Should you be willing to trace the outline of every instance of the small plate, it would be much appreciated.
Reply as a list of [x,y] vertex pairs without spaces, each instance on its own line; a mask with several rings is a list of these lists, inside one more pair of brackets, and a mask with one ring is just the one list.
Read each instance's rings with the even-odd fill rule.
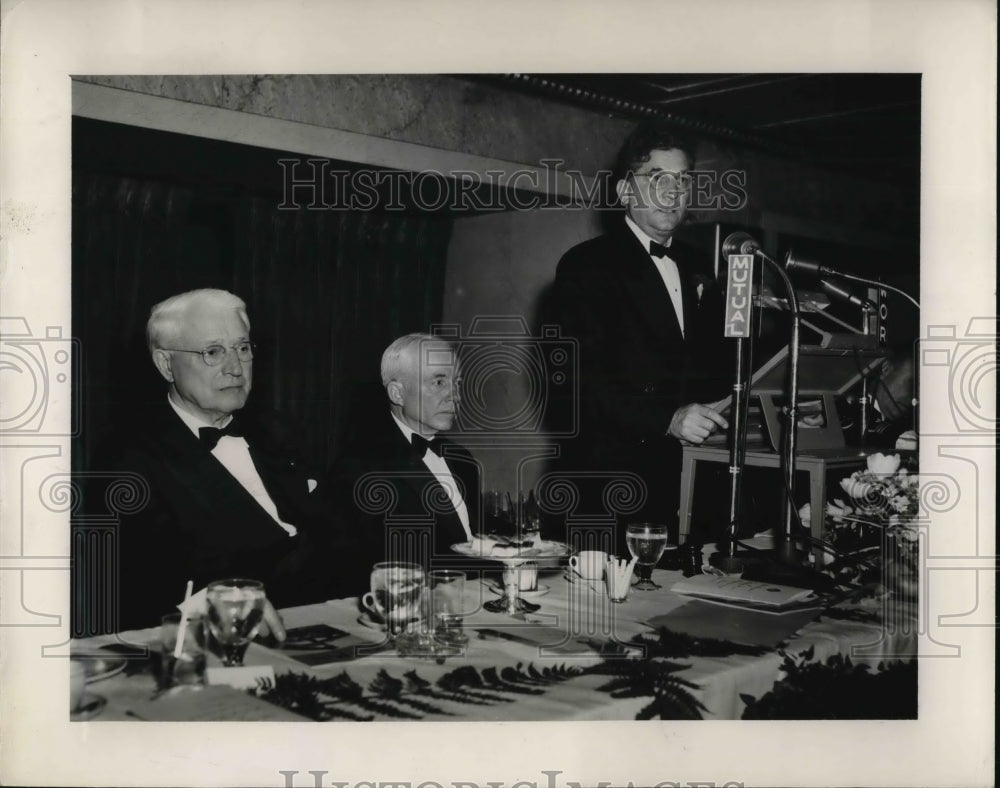
[[[518,595],[521,597],[528,598],[539,597],[547,594],[551,590],[549,586],[540,583],[535,590],[530,591],[520,590]],[[504,595],[505,589],[499,585],[490,585],[488,590],[497,595]]]
[[126,668],[129,660],[119,657],[80,657],[73,660],[83,665],[85,672],[85,682],[89,684],[104,680],[120,673]]
[[385,623],[372,617],[366,610],[358,616],[357,622],[367,627],[382,632],[386,631]]
[[537,562],[563,558],[568,556],[572,553],[572,549],[564,543],[544,540],[539,540],[533,547],[520,548],[510,555],[498,555],[491,552],[482,552],[482,546],[475,550],[476,542],[473,541],[451,545],[451,549],[460,555],[505,563],[512,562]]

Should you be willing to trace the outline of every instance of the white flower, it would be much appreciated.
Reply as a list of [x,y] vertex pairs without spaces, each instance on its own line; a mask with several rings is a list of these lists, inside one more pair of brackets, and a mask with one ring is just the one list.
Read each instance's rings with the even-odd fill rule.
[[843,522],[842,517],[852,513],[853,509],[840,499],[834,499],[834,501],[827,503],[826,510],[826,514],[835,522]]
[[[821,555],[821,563],[824,567],[829,565],[833,563],[836,557],[836,556],[829,552],[824,551]],[[815,564],[815,559],[811,553],[809,557]]]
[[855,471],[850,477],[843,479],[840,483],[841,487],[848,496],[856,500],[863,500],[872,488],[871,484],[862,478],[861,472]]
[[881,495],[885,498],[890,499],[903,494],[903,488],[900,484],[898,478],[893,477],[893,478],[884,480],[882,484]]
[[801,523],[805,524],[811,521],[811,504],[807,502],[807,503],[798,510],[798,516]]
[[890,505],[893,510],[898,513],[906,513],[909,507],[909,500],[904,496],[900,495],[892,498],[890,502]]
[[896,473],[900,466],[901,460],[900,456],[897,454],[887,456],[881,453],[876,453],[871,455],[867,459],[867,466],[869,471],[874,474],[888,476]]

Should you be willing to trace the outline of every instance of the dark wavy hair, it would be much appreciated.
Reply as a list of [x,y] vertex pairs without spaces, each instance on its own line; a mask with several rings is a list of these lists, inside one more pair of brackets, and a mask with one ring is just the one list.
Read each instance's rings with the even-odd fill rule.
[[641,121],[626,139],[618,154],[614,169],[614,183],[616,183],[632,171],[648,161],[653,150],[679,149],[685,153],[691,165],[694,164],[695,141],[662,120]]

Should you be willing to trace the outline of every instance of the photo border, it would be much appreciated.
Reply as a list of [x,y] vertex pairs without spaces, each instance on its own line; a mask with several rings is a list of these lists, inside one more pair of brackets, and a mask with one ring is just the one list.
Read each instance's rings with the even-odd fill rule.
[[[995,225],[996,10],[991,2],[851,2],[503,3],[344,3],[48,2],[4,2],[0,144],[2,232],[0,315],[26,318],[32,332],[70,331],[70,74],[583,72],[911,71],[923,73],[921,213],[921,336],[935,326],[951,326],[961,339],[972,317],[995,317]],[[68,634],[68,517],[36,503],[10,511],[27,456],[59,457],[54,464],[69,473],[69,439],[0,436],[3,466],[0,658],[2,667],[0,779],[7,784],[286,785],[281,770],[299,771],[296,785],[312,785],[308,770],[325,770],[324,782],[403,782],[546,783],[545,771],[582,784],[741,783],[748,785],[911,784],[987,784],[992,780],[994,629],[984,624],[946,630],[962,649],[960,659],[921,659],[919,722],[817,722],[339,723],[198,723],[70,723],[67,718],[68,672],[57,648]],[[968,436],[936,426],[950,391],[922,391],[921,414],[930,440],[921,447],[922,472],[938,467],[949,451],[971,457],[982,478],[993,480],[985,453],[968,453]],[[968,565],[957,559],[931,588],[934,615],[959,615],[976,605],[993,607],[995,597],[973,598]],[[65,611],[63,629],[17,623],[18,584],[31,611]],[[986,489],[965,516],[992,531],[995,490]],[[69,381],[52,386],[47,402],[70,432]],[[995,562],[995,536],[987,533],[976,557]]]

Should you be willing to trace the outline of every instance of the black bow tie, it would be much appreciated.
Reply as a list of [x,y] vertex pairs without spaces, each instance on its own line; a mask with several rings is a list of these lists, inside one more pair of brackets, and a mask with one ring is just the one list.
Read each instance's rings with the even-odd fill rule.
[[436,455],[441,456],[441,449],[443,440],[440,436],[435,436],[429,440],[415,432],[411,436],[411,446],[415,456],[419,459],[423,458],[428,448]]
[[655,241],[651,240],[649,246],[649,252],[652,257],[661,258],[668,255],[668,248],[665,246]]
[[243,432],[237,423],[233,418],[225,428],[203,427],[199,428],[199,437],[202,443],[206,445],[210,451],[214,449],[223,436],[243,437]]

